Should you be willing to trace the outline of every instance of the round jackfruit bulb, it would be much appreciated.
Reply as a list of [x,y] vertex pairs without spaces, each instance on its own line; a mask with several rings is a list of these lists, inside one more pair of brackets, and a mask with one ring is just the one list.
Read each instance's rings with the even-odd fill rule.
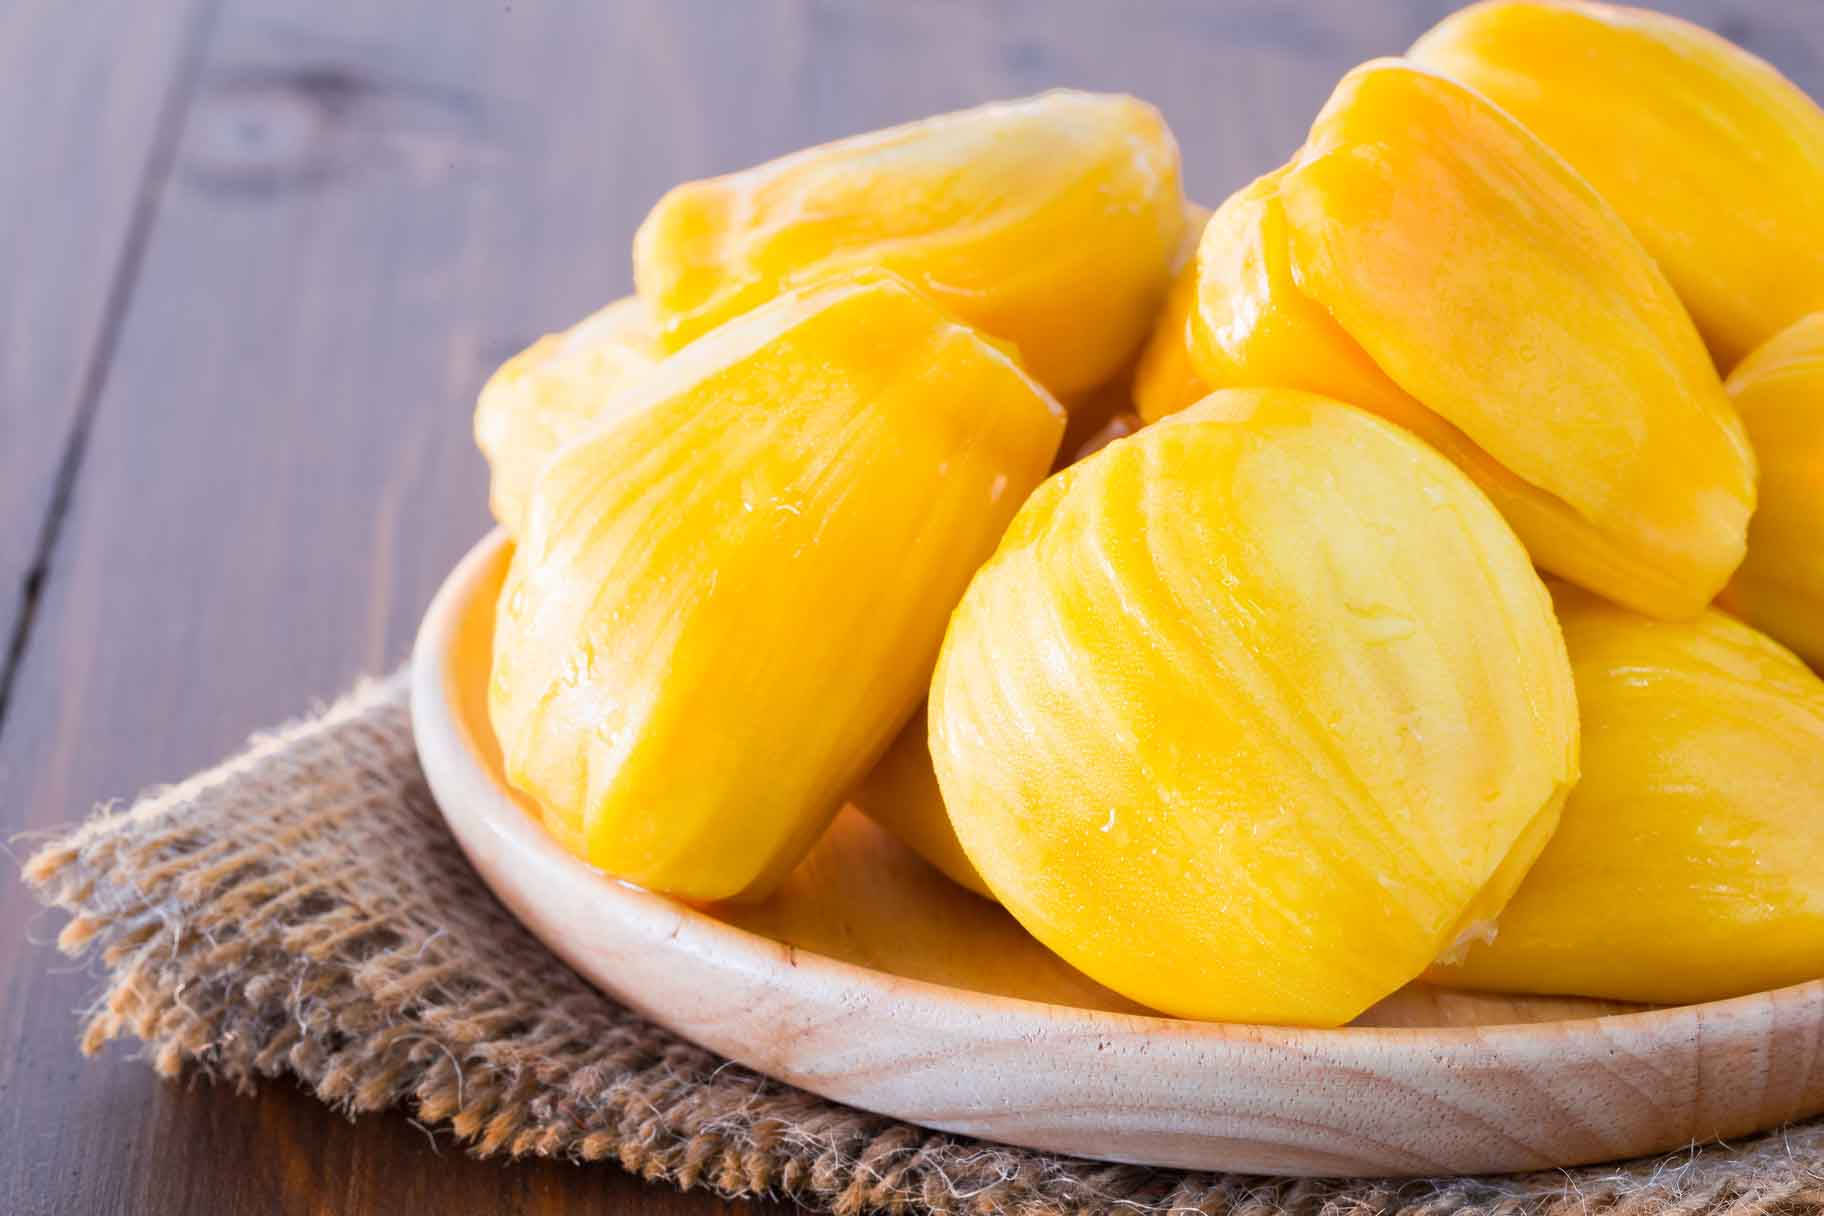
[[513,536],[520,536],[532,484],[544,465],[560,448],[612,414],[618,390],[653,367],[661,357],[654,322],[644,304],[633,296],[612,303],[562,333],[545,335],[502,365],[488,380],[479,396],[474,419],[475,438],[490,466],[490,506],[498,522]]
[[1819,671],[1824,673],[1824,311],[1801,319],[1757,348],[1732,371],[1726,385],[1754,445],[1761,471],[1760,506],[1750,522],[1747,557],[1719,598],[1719,604],[1789,647]]
[[1441,984],[1514,992],[1568,994],[1657,1003],[1707,1002],[1824,977],[1824,682],[1788,651],[1748,626],[1713,609],[1688,622],[1656,622],[1562,584],[1554,589],[1582,713],[1582,779],[1564,806],[1560,827],[1499,919],[1493,939],[1472,944],[1459,965],[1438,968],[1431,978]]
[[740,172],[675,187],[657,203],[634,237],[635,282],[659,321],[662,341],[670,350],[785,290],[833,273],[872,265],[900,274],[960,319],[1016,347],[1025,366],[1058,397],[1076,399],[1113,377],[1136,352],[1165,291],[1186,222],[1177,145],[1158,111],[1133,97],[1060,90],[929,118],[815,147]]
[[555,838],[604,871],[654,889],[699,901],[764,897],[804,854],[922,700],[950,610],[1020,503],[1051,465],[1064,427],[1063,409],[1003,351],[895,277],[873,272],[785,294],[693,343],[629,387],[618,417],[565,446],[541,470],[499,601],[488,706],[511,784],[534,799]]
[[1490,496],[1543,568],[1644,613],[1669,618],[1694,615],[1711,601],[1741,561],[1756,492],[1754,454],[1690,317],[1660,269],[1610,205],[1582,177],[1505,112],[1462,84],[1400,60],[1366,63],[1343,77],[1293,161],[1231,196],[1204,229],[1189,331],[1192,366],[1209,386],[1281,385],[1332,395],[1406,426],[1450,458]]
[[1345,1023],[1487,928],[1549,836],[1577,769],[1577,717],[1569,667],[1547,592],[1511,529],[1467,477],[1412,435],[1353,407],[1294,390],[1229,390],[1107,447],[1046,481],[1031,497],[955,609],[929,700],[931,753],[949,815],[967,856],[994,894],[1040,941],[1098,982],[1150,1007],[1193,1018],[1308,1025]]

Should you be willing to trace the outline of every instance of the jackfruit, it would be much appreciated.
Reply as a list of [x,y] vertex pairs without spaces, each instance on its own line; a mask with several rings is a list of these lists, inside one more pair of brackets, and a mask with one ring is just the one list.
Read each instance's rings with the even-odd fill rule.
[[1753,454],[1691,321],[1649,256],[1591,187],[1507,115],[1464,86],[1400,61],[1376,61],[1350,72],[1339,85],[1294,161],[1231,197],[1207,226],[1199,252],[1198,296],[1191,320],[1193,363],[1209,385],[1277,384],[1326,393],[1401,423],[1443,451],[1491,495],[1542,567],[1643,612],[1666,617],[1690,616],[1710,601],[1741,560],[1755,491]]
[[817,146],[739,173],[677,186],[660,200],[635,235],[634,258],[637,287],[659,321],[661,343],[670,350],[780,292],[836,271],[872,265],[899,273],[965,322],[1014,345],[1031,373],[1061,397],[1075,397],[1109,380],[1136,352],[1165,290],[1185,223],[1178,149],[1158,111],[1131,97],[1055,90],[1029,99],[982,106]]
[[1548,837],[1577,771],[1577,717],[1570,672],[1548,595],[1513,532],[1468,478],[1407,432],[1348,406],[1290,389],[1230,390],[1109,446],[1046,481],[1030,498],[955,610],[932,683],[929,744],[943,799],[967,857],[997,898],[1043,943],[1095,980],[1145,1005],[1186,1017],[1312,1025],[1341,1025],[1425,970],[1434,959],[1485,929]]
[[1719,599],[1721,605],[1792,649],[1815,668],[1824,672],[1824,313],[1812,313],[1776,335],[1740,363],[1726,384],[1756,450],[1761,470],[1760,505],[1749,526],[1747,558]]
[[1768,63],[1705,29],[1670,15],[1609,4],[1502,1],[1471,6],[1446,19],[1413,46],[1410,57],[1479,90],[1522,122],[1596,187],[1634,231],[1680,294],[1723,369],[1807,312],[1824,308],[1824,225],[1816,201],[1824,197],[1824,110]]
[[528,495],[539,470],[560,447],[598,423],[615,400],[616,390],[653,367],[661,357],[651,316],[638,298],[626,297],[611,304],[562,333],[545,335],[502,365],[489,379],[479,395],[474,421],[475,438],[490,466],[490,507],[497,521],[513,536],[521,534]]
[[1554,589],[1582,712],[1582,779],[1564,807],[1560,827],[1498,921],[1492,940],[1470,944],[1462,964],[1437,968],[1432,979],[1454,986],[1667,1003],[1720,999],[1824,976],[1824,681],[1778,644],[1714,609],[1689,622],[1656,622],[1565,585]]
[[628,388],[615,420],[564,446],[535,479],[524,531],[500,594],[489,705],[509,781],[535,801],[557,840],[607,873],[694,901],[761,897],[779,883],[920,703],[950,609],[1028,491],[1046,474],[1061,436],[1064,411],[1001,350],[895,277],[871,273],[786,293],[672,356]]

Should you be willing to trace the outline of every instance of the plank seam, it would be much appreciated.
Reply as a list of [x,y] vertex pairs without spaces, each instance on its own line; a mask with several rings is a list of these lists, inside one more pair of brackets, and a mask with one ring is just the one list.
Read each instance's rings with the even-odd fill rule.
[[74,495],[103,390],[170,177],[187,115],[196,93],[222,0],[205,0],[192,17],[178,65],[160,103],[160,112],[116,269],[105,298],[99,331],[83,369],[75,408],[30,560],[18,591],[19,607],[0,667],[0,738],[4,735],[14,688],[29,645],[38,611]]

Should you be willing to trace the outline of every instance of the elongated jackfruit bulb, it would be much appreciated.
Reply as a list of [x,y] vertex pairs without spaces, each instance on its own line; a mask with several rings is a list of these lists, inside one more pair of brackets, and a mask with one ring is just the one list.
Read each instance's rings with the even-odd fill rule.
[[693,900],[762,897],[791,869],[923,698],[949,611],[1030,488],[1046,474],[1062,432],[1063,410],[1000,348],[951,318],[897,278],[874,273],[787,293],[692,345],[631,386],[622,416],[562,448],[535,480],[525,529],[501,592],[489,707],[510,782],[536,802],[555,837],[607,873]]
[[1741,362],[1725,384],[1746,426],[1761,466],[1760,505],[1750,524],[1747,558],[1719,599],[1721,605],[1789,647],[1818,670],[1824,673],[1824,313],[1812,313],[1774,336]]
[[502,365],[481,390],[474,419],[475,437],[490,466],[490,507],[509,535],[520,536],[531,485],[544,464],[565,444],[599,422],[615,400],[617,390],[653,367],[661,356],[651,315],[638,298],[629,297],[614,302],[562,333],[545,335]]
[[1451,458],[1491,496],[1541,567],[1653,616],[1690,616],[1711,600],[1740,562],[1755,495],[1753,453],[1692,323],[1662,274],[1613,210],[1577,174],[1510,117],[1467,88],[1401,61],[1376,61],[1344,77],[1293,162],[1228,199],[1206,228],[1199,253],[1198,293],[1191,321],[1193,363],[1209,385],[1279,384],[1330,394],[1407,426]]
[[1432,978],[1442,984],[1517,992],[1570,994],[1659,1003],[1712,1001],[1824,976],[1824,683],[1787,650],[1750,627],[1713,610],[1685,623],[1654,621],[1567,586],[1554,588],[1583,719],[1582,778],[1564,807],[1560,827],[1501,916],[1493,939],[1471,944],[1461,965],[1437,968]]
[[678,186],[660,200],[635,236],[634,257],[637,287],[660,321],[662,341],[671,349],[784,290],[832,272],[862,266],[883,266],[906,277],[961,319],[1015,346],[1030,371],[1060,397],[1081,394],[1111,378],[1138,348],[1166,287],[1185,222],[1177,146],[1158,111],[1131,97],[1058,91],[935,117],[819,146],[734,174]]
[[1521,121],[1589,180],[1621,214],[1678,290],[1723,369],[1805,313],[1824,308],[1824,221],[1816,202],[1824,196],[1824,109],[1769,64],[1705,29],[1666,14],[1605,3],[1499,1],[1470,6],[1448,18],[1414,44],[1410,56],[1481,91]]
[[851,803],[952,881],[986,898],[993,896],[968,859],[951,826],[932,765],[927,740],[927,717],[922,708],[902,731],[850,799]]
[[998,899],[1043,943],[1097,981],[1151,1007],[1187,1017],[1308,1025],[1343,1024],[1423,971],[1436,957],[1486,929],[1545,841],[1576,773],[1577,724],[1570,672],[1547,593],[1509,526],[1465,476],[1411,434],[1351,407],[1289,389],[1230,390],[1109,446],[1048,480],[1029,499],[955,611],[932,684],[929,742],[944,801],[967,856]]

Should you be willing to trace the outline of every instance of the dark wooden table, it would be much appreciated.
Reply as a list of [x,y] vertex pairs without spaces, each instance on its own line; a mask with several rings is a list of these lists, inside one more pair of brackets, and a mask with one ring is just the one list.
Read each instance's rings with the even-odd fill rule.
[[[469,436],[469,409],[484,374],[529,339],[629,290],[628,238],[666,186],[861,129],[1058,84],[1136,92],[1161,106],[1183,142],[1190,193],[1209,203],[1284,158],[1342,70],[1367,57],[1396,52],[1451,5],[1444,0],[899,3],[364,0],[0,0],[0,647],[0,833],[40,831],[224,756],[247,735],[404,658],[420,612],[446,569],[486,526],[483,467]],[[608,1166],[481,1162],[398,1113],[347,1121],[282,1083],[244,1097],[206,1083],[162,1085],[123,1048],[85,1062],[72,1036],[94,982],[43,946],[56,924],[12,881],[0,892],[0,1213],[125,1213],[713,1211],[718,1201],[645,1185]],[[1685,0],[1667,5],[1729,33],[1824,95],[1824,4],[1816,0]]]

